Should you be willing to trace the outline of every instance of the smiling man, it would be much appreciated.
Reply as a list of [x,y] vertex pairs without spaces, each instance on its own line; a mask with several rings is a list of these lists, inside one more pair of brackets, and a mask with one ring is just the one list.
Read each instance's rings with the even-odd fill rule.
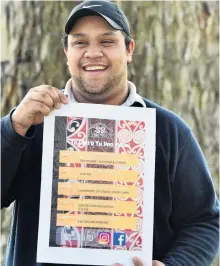
[[[95,3],[90,4],[88,3],[76,7],[71,13],[65,29],[67,35],[64,39],[64,51],[67,57],[69,69],[72,79],[72,85],[74,97],[78,102],[89,103],[97,103],[117,105],[124,103],[129,93],[127,77],[127,64],[131,62],[134,49],[134,40],[129,38],[130,34],[128,23],[126,18],[123,13],[118,13],[118,7],[111,2],[109,10],[109,2],[103,5],[99,5]],[[116,17],[118,21],[116,22],[109,18],[106,21],[106,15]],[[117,22],[121,24],[120,26]]]
[[74,90],[74,96],[78,102],[93,103],[100,103],[117,105],[121,105],[128,96],[127,75],[127,62],[132,60],[131,59],[134,48],[134,40],[130,41],[127,50],[125,46],[125,38],[121,31],[115,30],[100,16],[87,16],[77,20],[69,35],[67,43],[64,50],[67,57],[70,73],[71,73]]
[[[124,14],[115,3],[107,1],[85,1],[73,9],[66,22],[63,43],[71,77],[67,82],[63,92],[49,85],[41,85],[31,89],[19,105],[1,120],[2,158],[2,207],[8,207],[11,202],[15,201],[11,231],[8,246],[6,260],[6,266],[31,266],[56,265],[36,263],[36,256],[39,208],[43,122],[44,116],[49,114],[51,110],[69,102],[118,105],[128,106],[132,108],[156,108],[156,156],[155,179],[154,224],[153,255],[152,266],[207,266],[211,264],[218,251],[219,243],[219,207],[209,171],[204,157],[189,127],[176,115],[137,94],[135,84],[127,80],[127,65],[131,63],[135,44],[130,35],[129,24]],[[133,258],[134,265],[140,266],[144,263],[137,258]],[[121,235],[118,241],[121,245],[126,237]],[[72,227],[68,230],[72,233]],[[71,237],[75,240],[75,234]]]

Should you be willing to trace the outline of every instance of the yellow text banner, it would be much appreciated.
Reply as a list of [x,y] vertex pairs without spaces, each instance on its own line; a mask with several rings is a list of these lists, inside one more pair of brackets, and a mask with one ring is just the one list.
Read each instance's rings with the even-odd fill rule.
[[137,182],[138,178],[138,173],[137,171],[129,170],[113,170],[109,169],[91,168],[86,168],[66,167],[60,167],[59,170],[59,178],[62,179],[84,180],[93,180],[123,182]]
[[110,228],[115,229],[126,230],[124,229],[136,230],[136,218],[134,217],[115,216],[101,215],[84,215],[64,214],[57,214],[57,221],[56,225],[59,226],[67,226],[82,227],[103,228]]
[[137,187],[133,186],[114,185],[83,183],[76,183],[68,182],[62,183],[64,182],[59,182],[58,185],[58,194],[60,195],[75,196],[91,196],[112,197],[125,197],[136,198],[137,196]]
[[113,165],[135,166],[139,165],[138,164],[138,158],[137,154],[121,154],[115,153],[95,152],[74,151],[65,150],[61,150],[60,153],[60,163],[73,163],[92,164]]
[[60,211],[79,211],[94,212],[98,212],[119,213],[126,213],[135,214],[137,209],[137,203],[132,201],[107,200],[79,199],[72,199],[58,198],[57,210]]

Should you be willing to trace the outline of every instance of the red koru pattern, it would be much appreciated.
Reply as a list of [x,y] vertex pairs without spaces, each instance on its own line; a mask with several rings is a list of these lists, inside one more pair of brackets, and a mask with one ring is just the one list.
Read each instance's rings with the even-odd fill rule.
[[[143,186],[144,170],[144,147],[145,133],[146,129],[145,127],[145,123],[141,121],[117,121],[117,134],[116,153],[138,154],[138,166],[136,167],[117,166],[116,168],[119,169],[134,170],[138,171],[138,179],[137,183],[125,182],[116,182],[116,184],[130,185],[137,186],[138,193],[137,198],[115,198],[125,201],[136,201],[138,206],[136,214],[119,213],[114,215],[118,216],[137,217],[136,231],[128,230],[123,231],[126,233],[126,246],[114,246],[113,249],[122,250],[128,250],[133,251],[138,250],[142,250],[142,236],[143,214],[143,194],[144,190]],[[119,230],[115,230],[115,232],[120,232]]]

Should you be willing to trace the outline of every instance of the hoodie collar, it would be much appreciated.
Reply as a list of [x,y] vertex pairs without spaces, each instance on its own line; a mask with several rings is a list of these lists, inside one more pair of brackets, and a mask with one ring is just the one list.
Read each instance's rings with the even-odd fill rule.
[[[134,103],[139,103],[140,106],[146,108],[146,106],[142,98],[139,94],[137,94],[136,90],[136,86],[130,81],[128,81],[129,93],[128,97],[127,98],[123,104],[120,106],[126,106],[128,107],[134,105]],[[67,97],[68,96],[69,101],[73,103],[77,103],[77,102],[73,94],[72,85],[72,79],[69,79],[66,84],[65,86],[64,93]]]

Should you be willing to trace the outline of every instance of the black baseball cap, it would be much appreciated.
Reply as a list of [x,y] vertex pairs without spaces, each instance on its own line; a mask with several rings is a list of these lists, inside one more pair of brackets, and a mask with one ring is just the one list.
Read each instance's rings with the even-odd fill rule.
[[114,28],[122,31],[126,33],[126,35],[130,37],[130,30],[128,21],[124,13],[123,12],[114,2],[106,0],[95,1],[87,0],[89,1],[84,1],[80,4],[75,7],[71,12],[67,20],[65,27],[65,34],[69,34],[73,26],[77,19],[78,19],[85,16],[97,15],[102,17]]

